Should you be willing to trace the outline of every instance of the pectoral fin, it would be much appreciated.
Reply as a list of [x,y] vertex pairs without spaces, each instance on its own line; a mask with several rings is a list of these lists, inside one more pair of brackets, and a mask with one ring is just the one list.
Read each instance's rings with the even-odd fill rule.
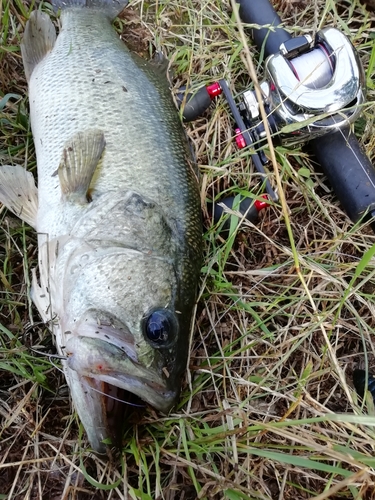
[[14,166],[5,165],[0,167],[0,202],[4,205],[17,216],[36,229],[36,221],[38,206],[38,193],[32,173],[27,171],[23,167],[18,165]]
[[56,40],[56,33],[55,28],[49,16],[43,12],[37,11],[33,11],[26,25],[24,36],[21,45],[21,50],[24,68],[27,80],[29,82],[32,72],[37,65],[52,49]]
[[86,132],[80,132],[75,135],[65,144],[61,161],[58,172],[62,194],[67,200],[81,204],[86,204],[88,201],[88,191],[94,174],[105,147],[105,141],[103,132],[94,129]]

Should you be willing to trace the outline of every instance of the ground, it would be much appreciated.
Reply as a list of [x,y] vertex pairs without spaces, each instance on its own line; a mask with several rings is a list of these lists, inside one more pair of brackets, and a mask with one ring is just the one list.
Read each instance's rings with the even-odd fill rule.
[[[375,237],[368,222],[354,224],[347,217],[319,166],[305,149],[276,148],[276,156],[286,207],[277,202],[261,212],[259,224],[244,223],[233,236],[224,239],[212,221],[210,202],[219,202],[225,195],[250,194],[257,197],[264,191],[247,150],[238,151],[235,143],[232,118],[223,98],[218,98],[199,120],[186,125],[200,171],[205,253],[198,296],[189,364],[179,405],[167,418],[148,407],[142,414],[128,414],[122,451],[115,451],[109,461],[92,453],[72,405],[50,334],[29,299],[30,271],[36,264],[36,233],[0,206],[0,499],[204,499],[374,499],[374,408],[371,396],[364,403],[358,398],[352,384],[352,369],[363,368],[375,374],[374,330]],[[252,84],[242,56],[244,51],[230,1],[164,0],[146,2],[134,0],[115,22],[115,28],[131,48],[148,59],[161,50],[171,63],[171,85],[174,95],[183,84],[195,89],[224,77],[234,93],[248,89]],[[19,0],[2,0],[0,11],[0,163],[22,164],[36,174],[36,164],[28,118],[27,87],[22,67],[19,45],[28,15],[35,5]],[[350,37],[364,65],[368,89],[367,102],[354,130],[367,156],[374,163],[373,105],[374,13],[356,0],[285,0],[273,2],[285,24],[295,34],[313,33],[323,26],[336,26]],[[263,67],[256,62],[262,59],[248,37],[249,50],[261,79]],[[270,181],[276,187],[276,173],[270,165]]]

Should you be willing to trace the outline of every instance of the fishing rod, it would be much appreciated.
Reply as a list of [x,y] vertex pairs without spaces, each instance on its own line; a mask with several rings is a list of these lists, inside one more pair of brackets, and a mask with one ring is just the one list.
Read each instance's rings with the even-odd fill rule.
[[[366,90],[364,72],[357,52],[347,36],[336,28],[326,27],[316,33],[314,39],[308,35],[294,37],[282,26],[282,22],[269,0],[237,0],[239,4],[239,14],[244,23],[253,25],[252,36],[259,51],[263,51],[265,58],[265,77],[260,86],[271,132],[275,143],[290,147],[307,144],[327,177],[342,206],[352,221],[373,219],[375,215],[375,169],[365,154],[350,127],[361,113],[366,97]],[[266,142],[264,127],[260,116],[259,107],[254,91],[249,89],[235,99],[226,81],[221,80],[199,90],[195,95],[184,97],[186,102],[183,112],[184,120],[190,121],[200,116],[217,96],[223,94],[227,101],[235,122],[235,139],[239,148],[251,147],[251,154],[255,167],[265,178],[268,197],[273,200],[278,199],[266,176],[268,160],[262,149]],[[254,221],[257,214],[256,203],[252,203],[250,220]],[[223,209],[217,209],[214,215],[215,223],[220,217]],[[232,209],[233,198],[223,203]],[[239,212],[246,215],[241,206]],[[375,222],[372,226],[375,231]]]

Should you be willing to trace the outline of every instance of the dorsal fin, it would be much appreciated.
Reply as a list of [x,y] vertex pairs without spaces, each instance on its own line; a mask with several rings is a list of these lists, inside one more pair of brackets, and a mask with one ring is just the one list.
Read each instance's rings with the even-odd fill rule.
[[56,33],[55,28],[49,16],[43,12],[37,11],[33,11],[26,25],[24,36],[21,45],[21,50],[24,68],[27,80],[29,82],[32,72],[37,65],[52,49],[56,40]]
[[61,9],[63,11],[66,9],[70,9],[73,7],[90,8],[88,9],[96,10],[101,12],[105,15],[111,20],[115,18],[126,6],[129,0],[50,0],[55,10]]

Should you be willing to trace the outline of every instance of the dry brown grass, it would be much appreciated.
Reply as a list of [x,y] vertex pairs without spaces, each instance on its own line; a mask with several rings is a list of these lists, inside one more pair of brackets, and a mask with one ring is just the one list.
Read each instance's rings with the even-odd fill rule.
[[[246,153],[237,151],[233,141],[233,124],[223,100],[219,100],[202,118],[186,127],[194,145],[201,173],[203,211],[205,219],[205,257],[189,367],[179,407],[167,418],[149,409],[142,415],[130,415],[123,448],[109,463],[89,452],[87,442],[72,409],[65,381],[58,368],[59,361],[48,356],[55,352],[50,336],[28,299],[30,268],[36,264],[36,240],[34,232],[0,207],[0,499],[198,499],[375,499],[374,476],[375,412],[370,403],[361,408],[351,383],[352,369],[359,366],[375,371],[373,332],[375,325],[375,264],[370,257],[358,277],[355,272],[365,252],[372,248],[375,238],[368,226],[353,225],[343,212],[320,170],[304,152],[279,150],[277,154],[298,259],[306,290],[298,276],[283,213],[278,204],[263,213],[259,225],[244,227],[233,241],[223,241],[212,224],[205,201],[220,198],[223,192],[260,191],[259,180]],[[146,56],[161,48],[173,63],[175,88],[186,83],[195,88],[224,76],[238,92],[251,84],[240,55],[239,33],[230,13],[230,1],[178,0],[152,2],[134,1],[115,24],[131,47]],[[30,5],[17,0],[2,1],[0,11],[4,45],[0,50],[0,100],[7,93],[17,93],[0,112],[0,162],[22,163],[35,170],[35,160],[27,114],[27,91],[18,47]],[[358,1],[286,0],[275,2],[286,25],[298,32],[310,32],[323,25],[336,25],[350,35],[368,69],[374,36],[374,17]],[[374,91],[369,73],[369,105],[356,129],[369,157],[374,161],[373,104]],[[309,179],[299,173],[301,165],[310,169]],[[251,53],[257,60],[256,50],[250,46]]]

